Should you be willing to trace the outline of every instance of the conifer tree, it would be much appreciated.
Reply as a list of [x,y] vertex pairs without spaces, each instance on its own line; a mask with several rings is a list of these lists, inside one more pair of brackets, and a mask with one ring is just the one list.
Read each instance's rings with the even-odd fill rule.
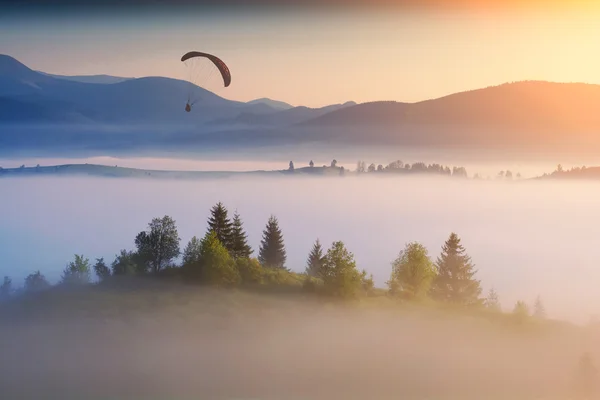
[[208,228],[207,233],[214,231],[217,237],[225,247],[227,249],[231,252],[231,246],[232,224],[228,216],[228,212],[224,205],[219,201],[211,210],[211,215],[208,221]]
[[231,254],[235,259],[240,258],[249,258],[253,252],[252,248],[248,245],[247,240],[247,235],[243,227],[243,223],[239,214],[236,209],[233,219],[232,224],[231,247]]
[[284,269],[287,256],[284,244],[282,232],[279,227],[277,218],[272,215],[269,219],[264,231],[258,258],[260,263],[265,267],[271,268]]
[[541,319],[545,319],[546,317],[546,311],[540,296],[538,295],[535,301],[534,306],[534,310],[533,314],[535,318]]
[[442,252],[436,263],[437,275],[432,284],[431,293],[434,298],[440,301],[463,305],[473,305],[483,303],[480,298],[481,292],[480,282],[474,278],[476,271],[459,238],[455,233],[452,233],[442,248]]
[[314,277],[322,277],[322,269],[324,261],[324,256],[322,247],[319,239],[317,239],[314,244],[312,249],[308,257],[307,262],[306,272],[309,276]]
[[501,306],[500,304],[498,295],[494,288],[491,288],[486,299],[485,300],[485,307],[493,311],[501,311]]

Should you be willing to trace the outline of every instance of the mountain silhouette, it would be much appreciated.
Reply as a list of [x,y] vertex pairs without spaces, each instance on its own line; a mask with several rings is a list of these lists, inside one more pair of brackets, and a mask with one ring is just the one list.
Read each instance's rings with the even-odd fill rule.
[[[2,145],[38,146],[42,143],[89,143],[116,148],[129,140],[129,146],[143,142],[145,147],[170,146],[173,150],[201,148],[217,143],[223,146],[292,145],[318,141],[342,145],[403,145],[436,147],[455,146],[520,148],[525,147],[563,149],[568,148],[600,149],[600,85],[535,81],[507,83],[414,103],[405,103],[389,101],[358,104],[351,102],[318,108],[293,107],[286,103],[264,98],[245,103],[226,99],[185,81],[161,77],[132,78],[108,84],[109,78],[68,79],[34,71],[11,57],[0,54],[0,124],[11,124],[11,131],[3,129],[0,139]],[[199,100],[189,114],[183,110],[191,87]],[[99,133],[107,124],[130,133],[120,135]],[[144,131],[133,139],[132,126],[152,126],[154,134]],[[85,126],[88,134],[79,133],[80,128],[66,129],[64,125]],[[36,124],[37,130],[25,128],[28,124]],[[39,126],[48,126],[50,135]],[[181,131],[177,126],[189,126]]]
[[[51,109],[53,113],[47,121],[79,122],[84,120],[97,123],[197,123],[216,118],[233,118],[242,112],[265,113],[278,111],[265,104],[249,104],[225,99],[185,81],[161,77],[150,77],[131,79],[111,84],[102,85],[59,78],[36,72],[11,57],[0,55],[0,98],[12,98],[12,102],[3,102],[8,107],[26,107]],[[184,108],[191,89],[196,100],[193,112],[185,113]],[[9,108],[3,112],[23,117],[22,122],[31,122],[21,110]],[[36,121],[48,114],[36,113]]]

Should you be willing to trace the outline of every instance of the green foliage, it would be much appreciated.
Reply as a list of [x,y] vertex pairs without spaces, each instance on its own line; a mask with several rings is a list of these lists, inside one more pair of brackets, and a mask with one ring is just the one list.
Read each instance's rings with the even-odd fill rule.
[[307,262],[306,272],[309,276],[314,277],[322,277],[322,270],[324,262],[324,256],[322,247],[318,238],[314,244],[312,249],[308,257]]
[[24,290],[29,293],[38,292],[49,289],[50,285],[44,275],[38,270],[38,271],[29,275],[25,278],[24,286]]
[[155,218],[148,224],[148,231],[139,232],[135,240],[138,254],[143,265],[149,269],[152,273],[157,273],[163,268],[170,264],[180,253],[179,244],[180,240],[175,222],[169,215],[162,218]]
[[373,276],[372,274],[367,275],[367,271],[363,269],[361,273],[361,284],[363,292],[368,296],[370,296],[374,295],[375,291],[375,285],[374,281]]
[[230,249],[231,255],[235,258],[249,258],[253,252],[252,248],[248,245],[247,240],[247,235],[243,227],[243,223],[239,214],[236,209],[234,215],[232,224],[231,237],[231,244]]
[[285,264],[287,257],[282,234],[276,217],[272,215],[269,219],[262,237],[258,260],[266,268],[285,269]]
[[406,245],[404,250],[402,250],[392,264],[392,271],[390,280],[388,284],[391,294],[400,296],[406,299],[420,299],[426,296],[430,288],[431,283],[435,276],[434,266],[429,256],[426,248],[421,244],[413,242]]
[[435,300],[463,306],[478,305],[482,304],[480,282],[474,278],[476,271],[459,238],[455,233],[451,233],[450,236],[442,247],[442,252],[435,265],[437,274],[432,284],[431,291],[432,296]]
[[217,236],[216,233],[211,231],[205,235],[201,242],[200,260],[201,274],[202,282],[218,286],[233,286],[239,284],[241,280],[240,275],[236,267],[234,260]]
[[210,211],[211,215],[208,221],[208,226],[207,233],[214,232],[218,238],[228,251],[231,251],[232,239],[232,223],[228,216],[228,211],[222,203],[218,202]]
[[255,258],[237,258],[235,262],[243,283],[252,284],[258,284],[262,283],[263,277],[263,269],[259,261]]
[[114,276],[133,275],[144,272],[144,266],[140,263],[138,254],[132,251],[129,251],[122,249],[119,254],[115,256],[115,260],[111,263],[112,275]]
[[185,267],[191,265],[196,264],[200,262],[201,252],[201,242],[195,235],[188,243],[185,248],[183,253],[183,257],[182,264]]
[[343,242],[337,241],[332,244],[325,257],[322,269],[322,276],[324,284],[324,289],[327,294],[337,297],[346,298],[353,298],[357,296],[362,288],[362,277],[356,266],[353,254],[347,250]]
[[82,255],[77,255],[76,253],[74,261],[70,262],[66,267],[63,272],[61,280],[61,284],[72,285],[78,285],[87,284],[90,282],[91,274],[91,270],[89,260]]
[[8,276],[4,276],[3,282],[0,286],[0,300],[4,300],[10,297],[13,293],[12,279]]
[[100,281],[104,281],[105,280],[111,276],[111,272],[110,268],[106,265],[103,258],[98,258],[100,259],[96,259],[96,263],[93,267],[96,275]]
[[498,295],[494,288],[491,288],[486,298],[484,303],[485,307],[491,311],[498,312],[502,311],[501,310],[501,304],[500,304]]

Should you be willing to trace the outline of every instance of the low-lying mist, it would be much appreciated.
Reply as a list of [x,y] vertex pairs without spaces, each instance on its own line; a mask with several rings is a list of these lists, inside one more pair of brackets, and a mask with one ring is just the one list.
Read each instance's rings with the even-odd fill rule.
[[[569,327],[504,324],[499,320],[448,316],[410,307],[383,307],[363,308],[319,303],[316,299],[293,295],[270,295],[189,287],[162,291],[154,287],[151,292],[103,293],[113,301],[103,309],[112,308],[118,316],[64,316],[51,318],[31,315],[0,326],[0,340],[3,344],[0,378],[3,394],[12,398],[89,399],[102,398],[308,399],[507,399],[560,398],[574,388],[578,360],[583,352],[599,350],[590,331]],[[73,302],[63,310],[78,308],[86,296],[65,296]],[[143,311],[128,309],[135,301],[146,304]],[[58,314],[56,307],[47,306],[48,313]]]
[[457,232],[476,266],[485,292],[494,286],[505,310],[511,310],[517,300],[524,300],[531,306],[537,295],[541,295],[550,317],[585,322],[598,311],[600,296],[596,283],[600,277],[597,228],[600,215],[597,200],[600,196],[600,187],[592,183],[466,181],[449,178],[348,176],[325,178],[290,177],[240,178],[217,180],[177,181],[86,178],[9,178],[0,180],[0,274],[11,276],[18,286],[26,275],[40,269],[53,283],[76,252],[93,260],[102,256],[109,264],[120,249],[133,249],[135,234],[145,229],[152,218],[170,214],[175,220],[180,232],[182,249],[191,237],[204,235],[210,207],[221,200],[231,212],[237,209],[241,215],[256,256],[264,227],[271,213],[278,217],[288,253],[287,266],[296,272],[304,270],[308,253],[317,237],[327,248],[334,240],[342,240],[355,255],[358,267],[373,273],[377,286],[384,286],[391,270],[390,264],[408,241],[423,242],[434,261],[451,232]]

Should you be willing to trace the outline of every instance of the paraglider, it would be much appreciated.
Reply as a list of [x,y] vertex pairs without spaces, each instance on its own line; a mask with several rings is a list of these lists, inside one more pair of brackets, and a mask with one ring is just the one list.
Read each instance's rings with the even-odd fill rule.
[[185,108],[185,112],[190,112],[191,108],[198,99],[194,98],[193,93],[195,86],[205,87],[217,83],[209,81],[215,76],[215,68],[220,76],[219,87],[228,87],[231,82],[231,75],[228,66],[219,58],[211,54],[196,51],[192,51],[185,54],[181,57],[181,61],[188,67],[190,75],[189,79],[192,84],[190,87],[190,93],[188,93],[188,99]]

